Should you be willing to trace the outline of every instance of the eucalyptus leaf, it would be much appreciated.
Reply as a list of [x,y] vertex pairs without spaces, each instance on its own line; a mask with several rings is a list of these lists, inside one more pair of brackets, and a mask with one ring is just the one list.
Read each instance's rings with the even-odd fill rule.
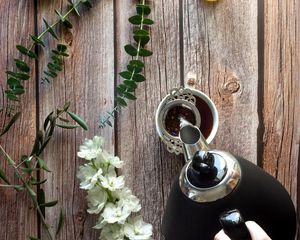
[[92,5],[90,1],[88,0],[81,0],[82,4],[89,8],[92,8]]
[[30,35],[32,40],[37,44],[42,46],[45,47],[45,45],[43,41],[37,37],[33,35]]
[[139,52],[139,55],[141,56],[148,57],[146,56],[151,56],[153,53],[149,50],[142,48],[141,48]]
[[135,82],[142,82],[146,80],[146,79],[143,75],[139,74],[134,74],[133,79]]
[[10,86],[20,86],[20,81],[18,79],[11,77],[7,79],[7,84]]
[[148,31],[144,29],[135,29],[133,32],[135,36],[140,36],[138,37],[143,36],[149,36],[150,35]]
[[117,101],[118,105],[123,107],[127,106],[127,104],[125,100],[121,97],[117,96],[116,99],[116,103]]
[[[12,101],[19,101],[18,97],[16,95],[12,94],[6,94],[7,98]],[[1,136],[1,135],[0,134],[0,136]]]
[[48,180],[46,179],[45,179],[41,181],[32,181],[31,184],[34,185],[39,185],[43,184]]
[[22,71],[27,73],[31,70],[30,69],[27,63],[20,59],[14,59],[16,64],[17,68]]
[[47,202],[39,205],[41,208],[41,206],[46,207],[51,207],[55,206],[58,202],[56,199],[55,201]]
[[47,30],[54,38],[58,40],[58,38],[55,32],[45,19],[43,19],[44,22],[47,28]]
[[144,66],[145,66],[143,62],[139,60],[131,60],[129,63],[130,65],[142,68],[144,68]]
[[137,15],[133,16],[129,18],[129,22],[135,25],[138,25],[142,23],[142,19],[143,19],[140,15]]
[[78,127],[78,125],[66,124],[56,124],[56,126],[57,126],[64,129],[74,129]]
[[136,100],[137,98],[132,94],[127,92],[123,92],[125,93],[123,94],[125,98],[129,99],[130,100]]
[[63,44],[57,44],[57,50],[60,52],[65,52],[67,50],[67,46]]
[[143,48],[150,40],[150,36],[136,36],[135,34],[134,39],[137,43],[140,43]]
[[46,165],[45,161],[42,159],[38,158],[38,162],[40,167],[41,168],[48,172],[51,172],[47,166]]
[[[38,195],[37,200],[39,205],[43,205],[45,202],[45,193],[43,189],[42,188],[38,191]],[[40,209],[42,213],[42,214],[45,218],[45,206],[41,206]]]
[[58,235],[62,228],[64,223],[65,218],[65,214],[63,209],[61,207],[60,211],[58,225],[56,232],[56,235]]
[[33,197],[36,197],[36,194],[33,189],[29,186],[27,182],[26,183],[25,181],[24,186],[27,190],[29,194]]
[[123,71],[125,72],[120,72],[119,74],[122,78],[127,79],[131,79],[132,75],[132,73],[128,71]]
[[88,126],[86,122],[80,117],[74,113],[69,111],[67,111],[68,115],[76,122],[85,130],[88,130]]
[[138,53],[137,49],[133,46],[129,44],[127,46],[126,44],[124,48],[126,52],[126,53],[130,55],[131,56],[136,56]]
[[136,9],[138,14],[141,15],[148,15],[151,13],[151,9],[150,6],[141,4],[138,4]]
[[137,88],[137,84],[132,80],[125,80],[124,83],[126,86],[131,88],[136,89]]
[[16,45],[16,47],[22,54],[26,55],[31,58],[35,58],[36,60],[37,56],[34,52],[33,52],[25,47],[21,45]]
[[10,183],[4,171],[0,168],[0,178],[6,183],[10,185]]
[[143,22],[143,24],[149,25],[153,25],[154,23],[154,21],[150,19],[144,19]]
[[17,114],[16,112],[5,127],[0,134],[0,136],[4,135],[5,133],[9,131],[9,130],[13,125],[20,117],[21,116],[21,112],[17,112]]

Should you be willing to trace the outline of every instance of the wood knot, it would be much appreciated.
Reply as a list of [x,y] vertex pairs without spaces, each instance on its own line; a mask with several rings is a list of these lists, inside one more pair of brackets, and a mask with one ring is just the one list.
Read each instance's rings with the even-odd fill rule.
[[189,78],[187,81],[187,85],[191,87],[193,87],[195,85],[196,81],[196,79],[194,78]]
[[236,78],[232,78],[224,84],[224,89],[225,93],[232,94],[238,92],[240,88],[240,84]]
[[77,213],[76,216],[76,221],[79,222],[84,222],[85,218],[85,214],[81,211]]
[[64,34],[64,38],[66,43],[70,46],[72,46],[73,38],[73,34],[68,30],[66,30]]

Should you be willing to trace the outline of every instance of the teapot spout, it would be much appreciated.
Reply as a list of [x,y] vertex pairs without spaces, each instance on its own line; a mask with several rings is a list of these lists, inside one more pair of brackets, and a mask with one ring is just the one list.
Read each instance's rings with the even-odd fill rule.
[[206,152],[210,150],[210,148],[206,140],[202,134],[199,128],[195,126],[185,119],[184,118],[180,118],[180,128],[179,137],[183,145],[185,160],[187,162],[191,160],[197,151],[202,151]]

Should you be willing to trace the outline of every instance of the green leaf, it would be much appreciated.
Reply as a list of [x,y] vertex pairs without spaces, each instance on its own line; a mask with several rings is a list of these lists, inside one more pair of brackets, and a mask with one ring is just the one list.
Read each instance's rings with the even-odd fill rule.
[[44,18],[43,20],[46,26],[47,30],[54,38],[58,40],[58,38],[55,32],[52,28],[47,22]]
[[143,24],[149,25],[153,25],[154,23],[154,21],[150,19],[144,19],[143,22]]
[[41,181],[36,182],[38,181],[32,181],[31,184],[34,185],[39,185],[43,184],[48,180],[46,179],[45,179]]
[[26,183],[25,181],[24,186],[27,190],[29,194],[33,197],[36,197],[36,194],[33,189],[29,186],[27,182]]
[[63,226],[65,218],[65,215],[63,210],[61,207],[60,212],[58,226],[56,231],[56,235],[58,235]]
[[86,122],[80,117],[74,113],[67,111],[68,115],[84,129],[84,130],[88,130],[88,126]]
[[40,169],[41,168],[48,172],[51,172],[47,166],[46,165],[45,161],[39,158],[38,161]]
[[127,65],[128,72],[129,70],[132,74],[132,72],[139,73],[142,71],[142,68],[130,65]]
[[26,55],[31,58],[35,58],[36,60],[37,56],[34,52],[33,52],[25,47],[21,45],[16,45],[16,47],[22,54]]
[[32,236],[28,236],[29,239],[32,240],[40,240],[40,239]]
[[135,36],[133,37],[136,42],[141,44],[142,48],[143,47],[150,41],[150,37],[148,36]]
[[133,94],[126,92],[124,92],[124,97],[130,100],[136,100],[137,99]]
[[139,60],[131,60],[129,63],[130,65],[142,68],[144,68],[144,66],[145,66],[143,62]]
[[141,48],[139,52],[139,55],[141,56],[148,57],[146,56],[151,56],[153,53],[149,50],[142,48]]
[[133,32],[135,36],[141,37],[145,36],[149,36],[150,35],[148,31],[143,29],[135,29]]
[[[10,94],[6,94],[7,98],[12,101],[19,101],[18,97],[16,95]],[[0,136],[1,136],[1,135],[0,134]]]
[[[38,191],[38,195],[37,200],[39,205],[41,205],[45,203],[45,193],[43,189],[41,189]],[[42,213],[42,214],[45,218],[45,207],[43,206],[41,206],[40,209]]]
[[56,64],[52,63],[48,63],[47,66],[49,69],[49,70],[54,71],[62,71],[62,67]]
[[17,95],[21,95],[25,93],[23,92],[25,92],[23,88],[21,88],[15,87],[15,88],[11,90],[13,94]]
[[7,84],[12,87],[13,86],[20,86],[20,81],[18,79],[12,77],[8,78],[7,83]]
[[51,58],[55,64],[62,65],[62,58],[61,60],[58,56],[57,58],[57,55],[52,55]]
[[137,84],[132,80],[124,80],[124,82],[123,83],[128,87],[132,89],[136,89],[137,88]]
[[17,114],[16,112],[12,118],[11,118],[9,122],[2,131],[0,135],[1,136],[5,134],[5,133],[9,131],[9,130],[13,125],[20,117],[21,116],[21,112],[17,112]]
[[128,19],[130,23],[135,24],[133,25],[138,25],[142,23],[142,17],[140,15],[137,15],[133,16]]
[[132,73],[128,71],[123,71],[125,72],[120,72],[119,74],[122,78],[127,79],[131,79],[132,75]]
[[117,93],[122,96],[125,90],[121,88],[119,87],[121,86],[117,86],[116,89]]
[[143,75],[139,74],[134,74],[133,79],[135,82],[142,82],[146,80],[146,79]]
[[45,47],[45,45],[43,41],[37,37],[33,35],[30,35],[32,40],[37,44],[42,46]]
[[74,129],[78,127],[78,125],[66,124],[56,124],[56,126],[57,126],[64,129]]
[[148,15],[151,13],[151,9],[150,6],[141,4],[138,4],[136,9],[138,14],[141,15]]
[[68,110],[70,106],[70,102],[66,102],[63,107],[63,110],[66,111]]
[[24,72],[27,72],[27,74],[30,70],[29,65],[28,67],[27,63],[20,59],[14,59],[17,67],[18,69]]
[[19,72],[16,73],[11,71],[6,71],[7,74],[18,79],[23,80],[28,80],[30,77],[28,74]]
[[129,54],[131,56],[136,56],[138,52],[137,53],[137,49],[133,46],[129,44],[124,47],[124,48],[127,54]]
[[47,207],[51,207],[55,206],[58,202],[57,200],[55,201],[48,202],[38,205],[40,206]]
[[60,52],[65,52],[67,50],[67,46],[63,44],[57,44],[57,50]]
[[116,102],[117,102],[119,106],[126,107],[127,105],[126,101],[122,98],[118,96],[116,98]]
[[44,75],[45,74],[50,77],[53,78],[57,77],[57,74],[55,72],[51,71],[44,71]]
[[81,0],[82,4],[89,8],[92,8],[92,5],[90,1],[88,0]]
[[6,183],[10,185],[10,183],[4,171],[0,168],[0,178]]

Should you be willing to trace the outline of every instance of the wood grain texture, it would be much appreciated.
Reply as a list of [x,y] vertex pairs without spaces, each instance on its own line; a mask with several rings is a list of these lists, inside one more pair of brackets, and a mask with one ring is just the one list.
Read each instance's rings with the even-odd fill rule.
[[263,115],[264,125],[263,148],[263,168],[278,179],[286,188],[290,193],[295,204],[299,208],[300,199],[298,182],[299,180],[299,151],[300,129],[299,125],[300,119],[300,111],[299,107],[300,103],[300,79],[299,60],[300,46],[299,48],[300,36],[299,32],[300,28],[299,20],[300,4],[298,1],[265,1],[265,34],[264,69],[264,102]]
[[236,0],[230,1],[219,1],[215,3],[208,3],[204,1],[194,0],[183,0],[183,34],[184,76],[194,75],[196,79],[195,87],[208,95],[214,101],[219,112],[220,123],[219,124],[219,129],[214,142],[217,148],[226,150],[246,158],[256,163],[257,153],[257,129],[258,125],[257,108],[258,61],[257,48],[257,1]]
[[[174,87],[179,87],[181,84],[180,67],[180,23],[179,19],[180,15],[180,1],[150,1],[153,6],[153,10],[150,16],[156,22],[155,26],[151,30],[152,41],[148,46],[154,53],[152,57],[145,59],[146,64],[145,75],[147,79],[144,83],[140,84],[136,93],[138,100],[134,103],[130,103],[128,109],[123,109],[117,121],[118,135],[117,153],[125,162],[125,166],[122,172],[125,175],[128,186],[132,188],[134,193],[141,199],[142,209],[142,214],[145,220],[152,223],[154,228],[154,239],[160,239],[160,231],[161,219],[170,188],[172,182],[181,169],[182,163],[182,159],[166,152],[165,147],[161,144],[155,129],[154,118],[156,110],[161,99]],[[131,27],[126,20],[133,14],[135,1],[129,1],[118,0],[116,5],[117,27],[116,33],[117,39],[117,47],[118,71],[124,69],[129,59],[124,52],[123,47],[126,43],[132,41]]]
[[[0,73],[0,78],[1,88],[6,89],[6,78],[5,69],[13,70],[14,65],[14,58],[21,56],[14,45],[21,44],[27,45],[30,43],[28,33],[34,33],[34,15],[35,13],[33,1],[24,1],[15,0],[11,1],[0,1],[0,64],[1,68]],[[16,193],[11,189],[6,189],[0,188],[0,212],[1,216],[0,221],[1,240],[18,239],[23,239],[28,235],[37,236],[37,220],[35,211],[31,208],[32,204],[28,194],[24,191],[20,193]],[[1,144],[8,154],[10,154],[16,162],[23,154],[29,154],[35,137],[36,129],[36,109],[35,66],[34,61],[30,60],[31,74],[31,79],[24,84],[26,93],[22,96],[21,101],[22,117],[16,123],[9,133],[1,137]],[[13,168],[6,165],[6,161],[1,154],[0,161],[0,165],[8,174],[8,178],[13,182],[19,183],[14,176]],[[7,111],[1,112],[1,129],[6,121],[8,123]],[[0,181],[1,185],[4,182]]]
[[[94,6],[88,13],[85,9],[80,18],[76,17],[72,18],[75,27],[69,32],[61,31],[60,37],[69,45],[70,57],[66,59],[64,72],[49,84],[40,85],[39,105],[40,109],[40,121],[42,121],[49,112],[68,101],[72,102],[70,109],[86,119],[90,127],[88,132],[68,130],[58,130],[52,142],[43,156],[52,172],[46,176],[49,180],[45,186],[46,195],[49,200],[58,199],[60,204],[66,211],[66,220],[63,230],[56,239],[98,239],[99,232],[92,229],[97,219],[86,213],[87,206],[84,191],[79,190],[79,183],[76,177],[78,166],[84,164],[83,160],[76,158],[78,147],[83,141],[85,137],[91,137],[99,133],[106,138],[106,149],[113,151],[114,147],[114,136],[112,128],[107,128],[102,132],[98,127],[98,114],[113,107],[114,87],[114,54],[113,1],[105,0],[101,1],[95,1]],[[65,6],[60,1],[48,2],[40,0],[38,11],[38,25],[42,26],[42,18],[55,19],[54,9],[60,9],[64,12]],[[57,226],[59,206],[46,212],[46,218],[52,225]],[[39,67],[39,80],[49,59],[49,51],[46,51]],[[51,39],[50,46],[55,46]],[[46,238],[43,231],[42,239]]]

